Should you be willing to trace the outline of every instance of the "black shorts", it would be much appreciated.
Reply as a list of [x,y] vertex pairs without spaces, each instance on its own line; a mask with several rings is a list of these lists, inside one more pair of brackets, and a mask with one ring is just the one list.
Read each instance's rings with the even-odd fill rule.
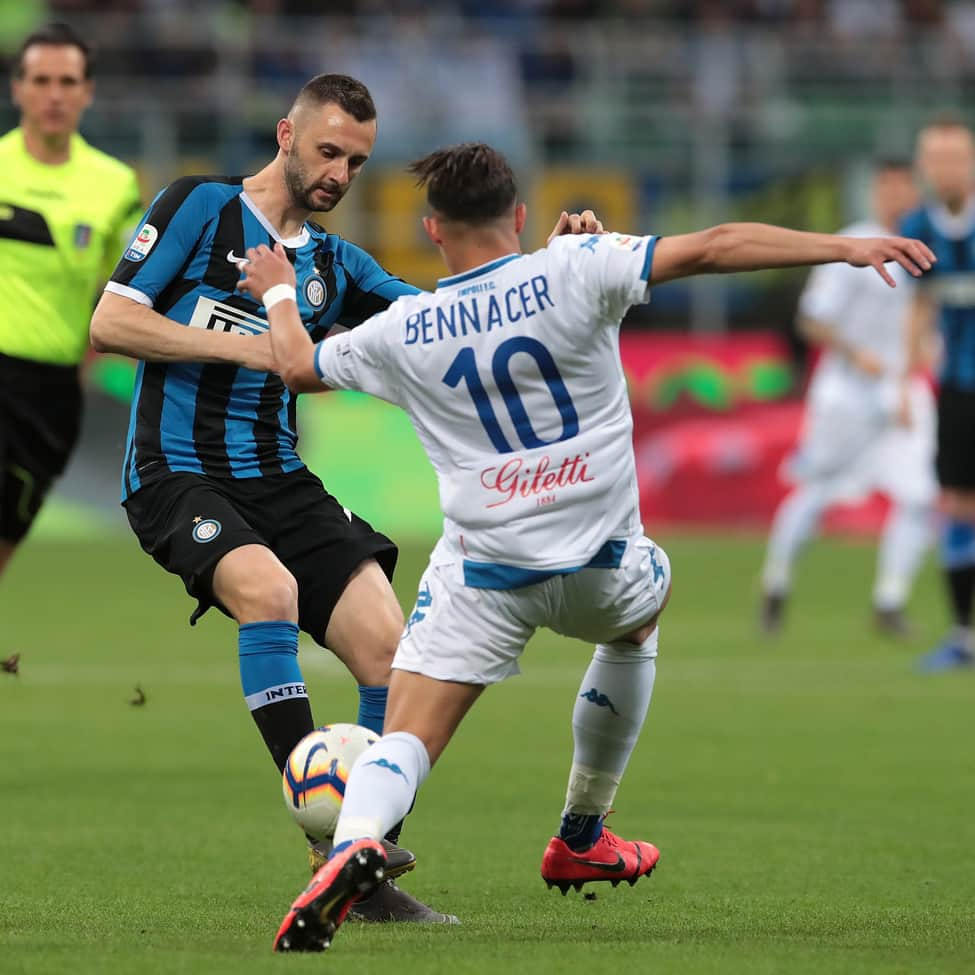
[[0,355],[0,539],[17,544],[27,533],[53,482],[63,471],[79,436],[82,412],[82,397],[77,366],[52,365]]
[[345,508],[325,490],[320,480],[305,468],[295,472],[250,479],[215,478],[175,471],[137,490],[124,504],[130,524],[144,550],[168,571],[181,577],[188,593],[200,603],[190,620],[192,624],[213,605],[226,612],[212,593],[212,578],[217,563],[229,551],[249,543],[268,546],[298,581],[299,626],[321,645],[333,610],[353,570],[366,559],[374,557],[391,581],[399,551],[392,541]]
[[965,490],[975,490],[975,392],[944,385],[938,394],[937,473],[939,482],[943,487]]

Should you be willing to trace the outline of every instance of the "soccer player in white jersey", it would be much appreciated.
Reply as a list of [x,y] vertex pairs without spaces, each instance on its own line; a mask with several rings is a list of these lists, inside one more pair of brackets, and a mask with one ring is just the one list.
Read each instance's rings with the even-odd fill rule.
[[[782,502],[774,515],[763,572],[761,625],[768,634],[781,628],[795,561],[830,504],[857,501],[876,489],[892,502],[880,542],[873,598],[874,619],[881,632],[900,637],[910,632],[903,609],[933,530],[933,509],[938,494],[934,471],[935,425],[933,394],[921,376],[909,378],[910,424],[901,422],[900,387],[906,370],[905,337],[914,288],[910,286],[892,289],[868,270],[835,263],[814,269],[799,302],[799,327],[804,336],[824,350],[809,388],[800,447],[785,467],[797,486]],[[884,161],[876,166],[872,182],[872,218],[849,226],[841,234],[866,238],[895,233],[901,219],[918,201],[910,165]],[[900,286],[910,283],[908,272],[896,267],[891,271]]]
[[481,143],[439,150],[410,167],[426,190],[431,212],[423,224],[450,272],[433,293],[402,298],[356,330],[314,347],[296,312],[293,270],[283,249],[250,249],[241,288],[261,297],[269,317],[276,368],[293,389],[349,388],[370,392],[406,409],[438,474],[445,529],[421,580],[417,601],[395,656],[384,737],[357,760],[349,778],[332,857],[294,904],[274,940],[277,951],[322,950],[357,899],[383,878],[384,854],[379,838],[409,811],[415,794],[465,714],[485,687],[516,673],[524,644],[539,625],[598,645],[574,700],[574,750],[561,826],[542,857],[542,878],[564,890],[590,881],[633,882],[653,870],[660,853],[649,843],[622,840],[603,826],[648,709],[655,673],[657,621],[670,593],[670,564],[664,552],[642,533],[631,435],[632,423],[618,345],[620,322],[629,306],[649,300],[649,285],[694,274],[839,261],[875,268],[892,285],[883,263],[894,259],[915,273],[934,258],[923,245],[904,239],[861,239],[802,233],[755,224],[726,225],[672,239],[614,234],[565,236],[531,255],[520,254],[519,237],[527,215],[504,157]]

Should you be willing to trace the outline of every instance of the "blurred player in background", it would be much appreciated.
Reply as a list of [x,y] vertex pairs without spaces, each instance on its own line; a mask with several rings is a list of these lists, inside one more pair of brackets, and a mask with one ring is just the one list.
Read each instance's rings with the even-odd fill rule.
[[[937,476],[942,489],[941,504],[945,519],[942,531],[942,562],[955,625],[942,644],[920,661],[922,670],[933,671],[972,664],[975,659],[972,626],[973,600],[975,596],[975,142],[971,128],[958,119],[944,117],[923,128],[918,137],[917,164],[930,200],[903,220],[901,231],[923,239],[938,256],[937,268],[926,274],[917,290],[908,329],[907,353],[909,371],[923,368],[928,337],[938,321],[941,339],[937,409]],[[909,398],[905,393],[903,410],[906,423],[925,422],[914,415]]]
[[0,138],[0,347],[0,573],[26,535],[55,479],[63,472],[79,436],[82,410],[79,366],[88,348],[88,324],[98,285],[108,277],[140,215],[142,206],[134,170],[90,146],[78,133],[79,123],[93,96],[92,61],[87,44],[68,26],[53,23],[25,38],[12,63],[12,98],[20,113],[20,125]]
[[[352,328],[416,288],[389,274],[368,254],[309,220],[310,214],[334,209],[371,154],[376,134],[376,109],[366,87],[350,77],[325,73],[308,82],[277,129],[278,155],[250,178],[186,177],[159,193],[111,279],[91,321],[95,347],[141,358],[123,471],[123,505],[143,548],[167,570],[179,576],[198,605],[191,622],[215,605],[237,621],[240,675],[246,703],[280,772],[295,744],[315,726],[298,658],[299,628],[342,660],[360,685],[359,724],[382,733],[391,660],[405,621],[390,582],[398,553],[394,544],[330,495],[297,455],[296,400],[275,373],[262,303],[235,291],[245,250],[263,242],[284,246],[301,282],[301,316],[313,338],[320,339],[335,325]],[[356,910],[365,920],[457,921],[430,909],[391,884]],[[398,827],[387,837],[393,877],[412,868],[416,858],[396,844]],[[558,229],[578,229],[580,216],[562,214]],[[313,867],[327,854],[320,847],[310,848]]]
[[[782,502],[774,515],[763,573],[762,628],[769,634],[780,630],[797,557],[830,504],[859,500],[877,489],[893,502],[881,537],[873,601],[875,623],[882,632],[900,637],[910,632],[903,610],[931,535],[933,506],[938,492],[934,474],[934,405],[929,386],[921,376],[912,376],[907,387],[913,421],[905,427],[900,414],[901,381],[905,371],[905,336],[913,295],[909,274],[899,267],[891,270],[900,287],[891,289],[874,274],[840,263],[814,269],[799,302],[799,327],[804,337],[824,350],[808,391],[802,440],[788,472],[799,484]],[[875,169],[872,182],[872,218],[845,228],[841,234],[858,237],[874,237],[896,233],[900,220],[918,201],[910,165],[898,162],[880,162]]]
[[527,216],[505,157],[484,144],[467,144],[435,152],[411,166],[426,191],[431,212],[423,224],[450,272],[433,293],[404,298],[353,332],[314,345],[301,320],[295,274],[283,247],[251,249],[242,287],[268,310],[277,365],[295,389],[340,388],[365,391],[405,408],[438,474],[445,529],[420,584],[416,606],[396,653],[385,735],[356,761],[347,784],[332,855],[286,917],[275,941],[276,950],[322,950],[358,896],[371,891],[383,876],[385,853],[378,840],[410,810],[417,790],[483,688],[518,672],[518,659],[534,630],[542,626],[598,645],[575,699],[572,723],[575,747],[561,827],[544,852],[542,879],[563,889],[592,881],[633,882],[652,871],[660,854],[649,842],[622,840],[603,826],[650,705],[658,643],[657,620],[670,595],[669,559],[643,532],[638,501],[630,408],[619,352],[619,324],[628,307],[649,300],[649,285],[691,275],[843,260],[886,273],[882,262],[895,259],[911,270],[927,265],[928,251],[915,241],[806,234],[755,224],[726,225],[695,234],[662,238],[613,234],[559,237],[534,255],[521,255],[519,236]]

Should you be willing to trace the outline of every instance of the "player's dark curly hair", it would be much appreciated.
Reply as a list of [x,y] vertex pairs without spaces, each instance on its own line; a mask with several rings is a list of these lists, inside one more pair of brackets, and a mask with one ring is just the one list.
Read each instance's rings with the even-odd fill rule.
[[426,187],[428,203],[433,210],[447,219],[474,224],[489,222],[510,212],[517,199],[517,187],[513,172],[504,155],[484,143],[466,143],[438,150],[412,163],[407,170],[416,177],[418,187]]
[[294,104],[310,104],[321,105],[333,102],[359,122],[367,122],[376,118],[376,108],[368,88],[360,81],[342,74],[320,74],[307,82],[300,91]]
[[94,65],[94,57],[88,45],[74,29],[65,23],[54,22],[39,28],[25,38],[14,55],[11,65],[11,73],[14,78],[21,79],[24,74],[24,56],[27,50],[35,45],[58,46],[72,46],[80,50],[85,60],[84,76],[86,80],[92,77]]

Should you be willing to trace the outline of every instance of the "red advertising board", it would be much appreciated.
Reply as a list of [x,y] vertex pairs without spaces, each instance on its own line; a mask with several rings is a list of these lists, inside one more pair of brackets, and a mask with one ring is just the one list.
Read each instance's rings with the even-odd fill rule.
[[[634,333],[622,335],[621,347],[634,416],[634,442],[642,510],[647,525],[669,524],[754,527],[766,524],[789,486],[780,476],[781,465],[797,443],[803,408],[797,396],[784,338],[771,331],[712,336]],[[828,526],[853,531],[875,531],[885,509],[882,501],[872,498],[868,503],[831,512]]]

